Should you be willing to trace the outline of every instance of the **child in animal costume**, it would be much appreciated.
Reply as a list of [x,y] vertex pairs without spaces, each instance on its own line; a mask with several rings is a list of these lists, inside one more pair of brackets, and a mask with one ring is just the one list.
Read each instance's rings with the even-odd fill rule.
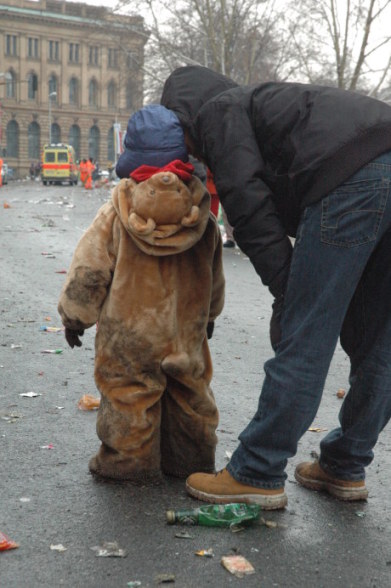
[[209,213],[210,197],[201,181],[192,174],[193,166],[179,159],[188,158],[182,131],[176,115],[157,104],[139,110],[130,120],[132,148],[127,147],[116,171],[131,177],[122,179],[112,192],[111,200],[102,206],[77,246],[58,305],[68,344],[81,346],[80,337],[86,328],[99,324],[95,340],[95,381],[102,397],[97,418],[97,433],[102,443],[98,453],[89,462],[90,471],[99,476],[142,483],[160,481],[162,473],[183,478],[196,471],[213,472],[214,467],[218,413],[211,387],[212,365],[208,342],[216,318],[222,310],[224,299],[224,279],[222,265],[222,242],[216,219]]

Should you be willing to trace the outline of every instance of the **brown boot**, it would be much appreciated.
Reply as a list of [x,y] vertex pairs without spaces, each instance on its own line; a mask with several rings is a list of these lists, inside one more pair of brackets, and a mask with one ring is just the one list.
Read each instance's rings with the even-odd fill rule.
[[368,496],[368,491],[363,480],[354,481],[335,478],[324,472],[317,461],[313,462],[304,462],[299,464],[295,470],[295,478],[300,484],[307,488],[318,491],[323,490],[327,492],[331,495],[341,500],[348,501],[366,500]]
[[262,509],[267,510],[281,509],[285,507],[287,503],[287,498],[283,487],[275,489],[258,488],[238,482],[230,475],[226,468],[215,474],[196,473],[189,476],[186,482],[186,489],[188,493],[194,497],[207,502],[221,504],[233,503],[237,502],[260,505]]

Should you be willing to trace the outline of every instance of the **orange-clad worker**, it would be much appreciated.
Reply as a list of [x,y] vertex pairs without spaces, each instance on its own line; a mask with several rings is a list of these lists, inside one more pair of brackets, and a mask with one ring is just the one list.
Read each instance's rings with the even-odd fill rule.
[[91,157],[89,159],[86,163],[86,171],[87,177],[84,185],[85,189],[91,189],[93,188],[92,181],[92,176],[94,169],[95,171],[95,166]]
[[87,161],[88,160],[84,159],[80,162],[79,168],[80,172],[80,180],[84,187],[87,177]]
[[207,177],[206,186],[208,191],[209,191],[211,198],[210,210],[214,215],[217,219],[218,214],[219,204],[219,198],[218,196],[216,187],[214,183],[213,176],[208,167],[207,170]]

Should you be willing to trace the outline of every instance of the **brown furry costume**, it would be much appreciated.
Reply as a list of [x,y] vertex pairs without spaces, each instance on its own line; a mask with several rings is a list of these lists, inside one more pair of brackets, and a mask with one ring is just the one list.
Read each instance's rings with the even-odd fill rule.
[[206,333],[208,322],[214,321],[223,308],[224,296],[224,282],[220,231],[214,217],[209,213],[210,196],[198,178],[192,177],[187,186],[172,172],[160,172],[138,185],[131,179],[123,179],[113,191],[111,201],[102,206],[91,225],[78,243],[58,305],[63,324],[70,329],[85,329],[99,322],[95,343],[95,380],[102,397],[97,419],[97,433],[102,442],[99,453],[90,460],[89,467],[92,472],[104,477],[142,482],[159,480],[162,472],[184,478],[194,471],[214,471],[214,464],[218,413],[211,388],[212,366]]

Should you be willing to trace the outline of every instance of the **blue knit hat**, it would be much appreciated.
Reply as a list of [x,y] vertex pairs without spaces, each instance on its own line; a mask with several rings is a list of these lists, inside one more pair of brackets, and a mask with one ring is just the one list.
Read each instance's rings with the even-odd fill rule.
[[184,134],[178,118],[174,112],[158,104],[153,104],[144,107],[132,115],[129,119],[124,143],[125,149],[119,158],[116,167],[116,173],[119,178],[127,178],[136,169],[142,165],[148,165],[158,167],[162,167],[174,160],[179,159],[184,162],[188,162],[188,155],[185,143]]

